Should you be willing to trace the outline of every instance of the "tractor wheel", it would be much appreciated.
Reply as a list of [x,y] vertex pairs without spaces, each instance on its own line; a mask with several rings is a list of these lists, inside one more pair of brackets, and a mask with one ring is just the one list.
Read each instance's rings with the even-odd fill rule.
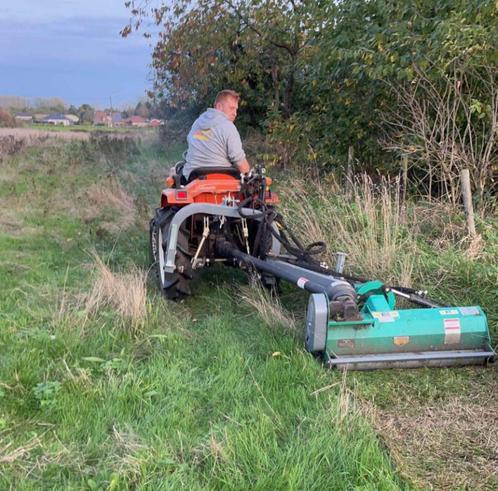
[[169,233],[169,228],[174,215],[174,211],[160,208],[156,210],[155,216],[150,223],[150,251],[152,264],[152,268],[155,272],[159,288],[161,292],[167,299],[174,300],[179,300],[187,296],[191,295],[190,285],[189,284],[193,277],[193,271],[191,265],[190,257],[188,253],[188,236],[185,230],[181,227],[178,234],[176,255],[175,260],[176,270],[172,273],[168,273],[164,271],[164,266],[166,262],[167,241]]

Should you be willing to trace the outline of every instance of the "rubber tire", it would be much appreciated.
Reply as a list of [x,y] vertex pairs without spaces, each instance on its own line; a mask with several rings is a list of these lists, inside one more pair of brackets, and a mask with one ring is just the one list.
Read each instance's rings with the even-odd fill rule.
[[172,273],[161,272],[162,264],[164,266],[167,247],[167,238],[169,234],[169,227],[175,214],[173,210],[169,209],[159,208],[150,223],[150,253],[152,265],[152,269],[155,274],[158,286],[164,297],[170,300],[179,300],[191,295],[190,282],[193,278],[193,271],[191,265],[190,257],[188,254],[188,237],[186,232],[183,227],[180,227],[177,242],[177,249],[175,259],[176,270]]

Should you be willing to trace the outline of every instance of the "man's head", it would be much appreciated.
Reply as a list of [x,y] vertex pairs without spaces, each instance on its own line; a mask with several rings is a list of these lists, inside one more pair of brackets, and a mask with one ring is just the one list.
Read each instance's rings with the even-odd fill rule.
[[235,91],[226,89],[219,92],[216,97],[214,105],[214,108],[224,113],[232,123],[236,119],[240,95]]

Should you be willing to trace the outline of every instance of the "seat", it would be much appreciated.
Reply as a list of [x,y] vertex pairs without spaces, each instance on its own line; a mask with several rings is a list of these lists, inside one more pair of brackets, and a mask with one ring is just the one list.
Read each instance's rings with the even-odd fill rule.
[[190,182],[196,179],[201,179],[209,174],[217,173],[218,174],[223,174],[238,178],[240,177],[240,172],[237,168],[233,167],[203,167],[192,170],[187,181]]

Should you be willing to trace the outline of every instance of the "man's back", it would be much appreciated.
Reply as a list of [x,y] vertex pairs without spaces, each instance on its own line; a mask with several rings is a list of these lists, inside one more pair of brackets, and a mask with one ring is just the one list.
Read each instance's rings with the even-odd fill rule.
[[186,158],[186,163],[183,170],[183,174],[187,178],[192,170],[201,167],[232,167],[234,163],[244,160],[245,156],[239,134],[234,124],[228,119],[224,113],[213,108],[208,108],[194,123],[188,135],[188,150]]
[[183,175],[188,178],[193,169],[215,167],[231,167],[242,168],[243,173],[249,169],[239,134],[233,122],[235,118],[238,102],[232,94],[237,94],[230,91],[222,91],[219,95],[225,92],[230,93],[219,101],[215,102],[215,108],[210,108],[198,117],[191,129],[187,138],[188,142],[188,148],[185,165],[183,169]]

